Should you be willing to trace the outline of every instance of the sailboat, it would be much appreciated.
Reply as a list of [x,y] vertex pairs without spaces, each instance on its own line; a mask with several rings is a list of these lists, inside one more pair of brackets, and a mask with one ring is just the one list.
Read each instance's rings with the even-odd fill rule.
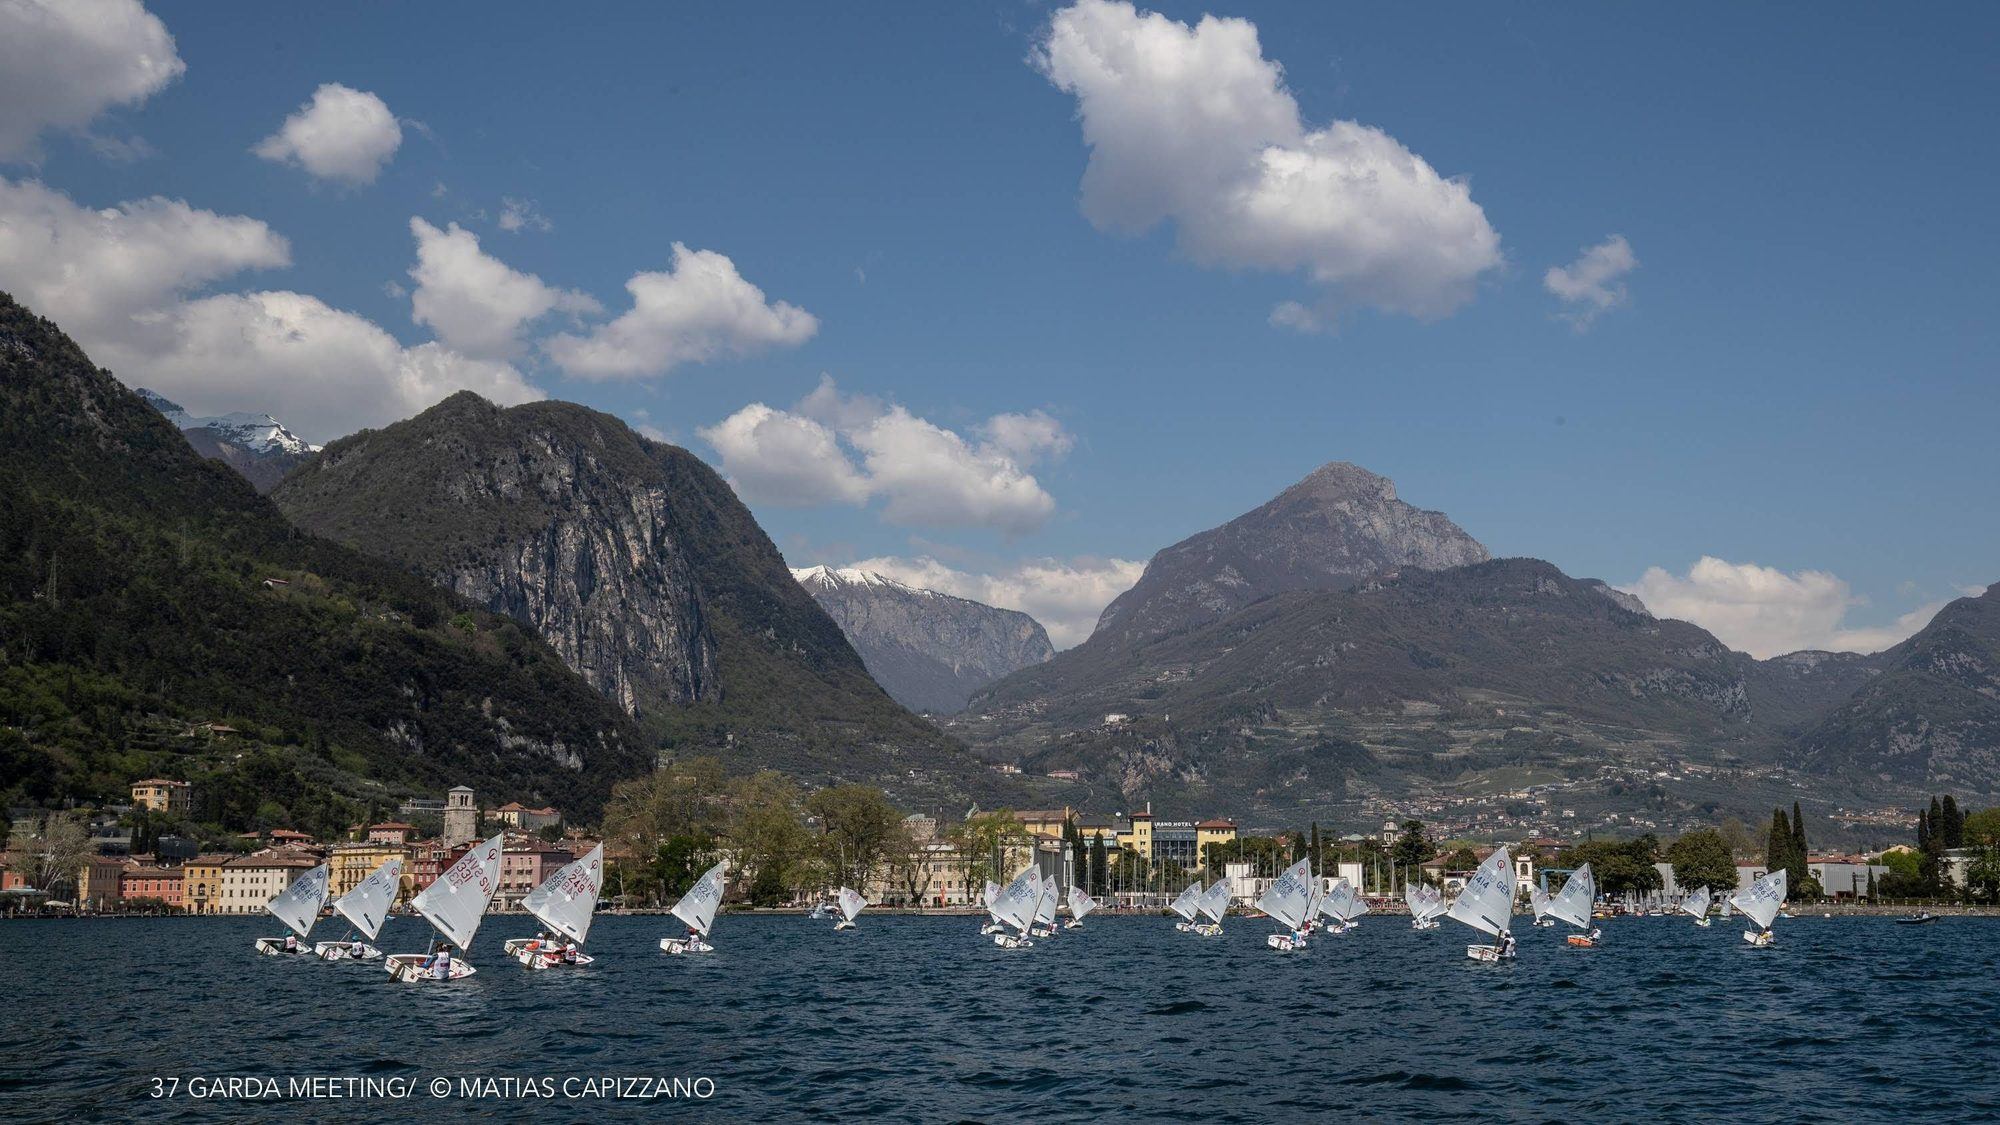
[[1708,912],[1712,896],[1709,887],[1703,886],[1684,898],[1680,904],[1680,910],[1694,917],[1696,926],[1707,927],[1711,925]]
[[1170,910],[1184,919],[1176,924],[1175,929],[1185,932],[1194,931],[1199,924],[1199,906],[1203,892],[1201,881],[1197,880],[1187,887],[1170,906]]
[[432,954],[400,954],[387,956],[385,967],[394,980],[407,983],[457,980],[475,974],[475,968],[460,958],[451,956],[450,947],[455,945],[461,954],[468,953],[471,941],[496,890],[505,838],[503,833],[473,847],[412,900],[411,906],[428,920],[444,939]]
[[1318,911],[1334,922],[1329,933],[1342,934],[1357,926],[1354,920],[1369,909],[1356,893],[1354,887],[1344,876],[1335,881],[1333,888],[1318,905]]
[[1474,873],[1447,912],[1448,916],[1494,937],[1492,945],[1468,945],[1467,956],[1478,961],[1493,962],[1515,956],[1515,944],[1511,931],[1515,892],[1515,878],[1512,860],[1503,846],[1497,849]]
[[1220,878],[1200,895],[1197,905],[1198,916],[1207,919],[1189,927],[1190,931],[1202,936],[1219,936],[1222,932],[1222,921],[1226,914],[1231,898],[1231,882],[1226,878]]
[[1015,949],[1032,947],[1033,943],[1028,934],[1042,899],[1042,879],[1038,868],[1031,864],[994,898],[993,911],[996,920],[1006,926],[1012,926],[1018,933],[999,932],[994,935],[994,943],[1001,948]]
[[1592,908],[1595,898],[1595,880],[1589,864],[1585,863],[1571,873],[1561,890],[1546,902],[1546,911],[1552,919],[1562,921],[1586,932],[1567,937],[1567,944],[1572,947],[1589,948],[1596,946],[1602,939],[1602,932],[1592,923]]
[[989,921],[983,925],[980,932],[983,936],[1004,932],[1005,926],[995,912],[995,903],[1002,890],[998,884],[989,880],[984,885],[982,901],[989,915]]
[[713,952],[713,946],[706,941],[715,919],[724,890],[724,878],[727,865],[725,861],[711,866],[669,912],[689,926],[689,934],[684,938],[664,938],[659,942],[662,950],[671,954],[696,954]]
[[1056,919],[1058,894],[1054,880],[1043,880],[1040,892],[1030,932],[1033,937],[1052,938],[1056,933]]
[[840,919],[833,927],[836,931],[857,929],[855,919],[867,905],[866,899],[859,893],[847,887],[841,887],[838,892],[838,906],[840,913]]
[[1784,904],[1787,894],[1787,873],[1783,868],[1770,872],[1756,879],[1748,890],[1734,895],[1731,899],[1736,909],[1758,926],[1759,930],[1743,932],[1743,940],[1754,948],[1769,948],[1776,944],[1771,925]]
[[1411,912],[1413,930],[1425,930],[1438,928],[1438,918],[1446,912],[1446,906],[1442,894],[1436,887],[1427,884],[1411,883],[1405,885],[1405,898]]
[[[316,943],[313,951],[323,960],[373,960],[382,957],[382,952],[370,943],[377,937],[400,886],[401,859],[391,858],[377,868],[360,883],[332,904],[335,910],[350,921],[352,928],[349,937],[338,941]],[[355,932],[362,934],[361,940],[352,940]]]
[[1071,884],[1067,903],[1071,916],[1065,924],[1065,928],[1072,929],[1081,928],[1084,918],[1098,907],[1098,903],[1078,884]]
[[550,930],[570,940],[514,939],[505,942],[506,952],[529,969],[537,970],[560,966],[582,966],[595,960],[578,948],[586,939],[603,882],[603,848],[601,843],[590,852],[555,872],[524,899],[522,905]]
[[1556,925],[1555,920],[1547,917],[1549,910],[1550,896],[1539,887],[1531,887],[1530,892],[1530,903],[1534,918],[1533,925],[1537,927],[1547,927]]
[[1309,860],[1300,860],[1279,876],[1258,903],[1258,908],[1285,926],[1288,932],[1267,935],[1267,947],[1286,952],[1304,949],[1306,942],[1304,928],[1312,901],[1311,886],[1312,875]]
[[304,941],[326,904],[329,891],[330,865],[321,864],[295,880],[284,890],[267,902],[265,908],[295,933],[295,937],[256,939],[255,946],[258,953],[267,955],[308,954],[314,952]]

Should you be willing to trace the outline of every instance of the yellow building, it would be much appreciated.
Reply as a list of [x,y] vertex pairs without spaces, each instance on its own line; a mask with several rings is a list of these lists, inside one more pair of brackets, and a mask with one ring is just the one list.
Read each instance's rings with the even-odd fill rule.
[[1117,844],[1122,848],[1130,848],[1144,858],[1151,859],[1153,852],[1153,819],[1149,805],[1146,811],[1131,814],[1129,829],[1117,834]]
[[297,849],[273,848],[230,859],[222,865],[220,893],[210,912],[226,914],[260,914],[270,901],[289,887],[298,878],[320,864],[317,857]]
[[121,857],[93,855],[78,872],[75,902],[78,911],[99,912],[117,909],[121,902],[120,880],[127,862]]
[[392,859],[401,861],[405,879],[409,877],[413,859],[409,847],[376,839],[362,842],[335,845],[329,852],[330,876],[330,896],[337,898],[352,890],[383,864]]
[[188,813],[191,806],[191,786],[188,782],[157,778],[151,778],[132,783],[131,794],[134,805],[152,811],[180,815]]
[[183,905],[189,914],[215,913],[219,898],[223,865],[235,856],[228,854],[207,854],[190,859],[184,866]]
[[1015,820],[1020,823],[1029,836],[1061,836],[1065,824],[1077,815],[1073,809],[1065,807],[1060,809],[1040,810],[1021,810],[1013,813]]
[[1227,844],[1238,838],[1238,827],[1234,822],[1224,819],[1211,819],[1196,823],[1196,833],[1197,855],[1201,863],[1206,864],[1208,859],[1210,845]]

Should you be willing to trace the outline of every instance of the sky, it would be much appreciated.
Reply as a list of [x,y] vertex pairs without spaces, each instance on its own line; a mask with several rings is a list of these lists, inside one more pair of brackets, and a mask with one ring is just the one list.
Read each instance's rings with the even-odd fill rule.
[[611,412],[718,465],[794,566],[854,564],[1034,614],[1070,646],[1156,550],[1254,507],[1328,460],[1351,460],[1392,478],[1410,503],[1445,512],[1498,555],[1531,555],[1618,585],[1760,657],[1809,646],[1877,650],[1918,629],[1944,601],[2000,580],[1994,435],[2000,412],[1995,340],[2000,9],[1942,4],[1916,16],[1882,7],[1217,4],[607,5],[558,14],[543,4],[247,6],[131,0],[0,0],[0,287],[59,322],[128,385],[154,387],[196,414],[266,410],[314,442],[401,419],[462,388],[508,403],[553,396]]

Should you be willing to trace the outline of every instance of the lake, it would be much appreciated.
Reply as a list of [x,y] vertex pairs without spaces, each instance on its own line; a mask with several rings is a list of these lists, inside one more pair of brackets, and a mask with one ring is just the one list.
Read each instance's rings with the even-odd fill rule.
[[[600,917],[588,943],[598,962],[581,970],[529,973],[502,955],[501,940],[533,932],[527,916],[489,916],[475,941],[476,976],[452,986],[395,985],[379,966],[255,956],[252,939],[283,930],[268,917],[0,923],[8,989],[0,1035],[0,1114],[12,1119],[107,1118],[344,1120],[394,1111],[385,1101],[216,1097],[206,1079],[399,1078],[410,1109],[567,1120],[608,1112],[677,1120],[1195,1119],[1254,1122],[1368,1114],[1390,1119],[1890,1121],[1922,1113],[1959,1119],[2000,1114],[2000,923],[1967,918],[1908,928],[1877,917],[1779,920],[1779,949],[1745,950],[1738,925],[1663,918],[1607,920],[1603,949],[1566,949],[1561,930],[1522,928],[1518,961],[1489,967],[1464,959],[1465,927],[1413,933],[1404,917],[1373,917],[1294,956],[1265,949],[1270,922],[1233,918],[1219,940],[1179,934],[1165,918],[1101,917],[1030,950],[1002,951],[978,935],[975,918],[863,916],[854,932],[798,917],[723,916],[710,957],[667,957],[656,946],[676,925],[665,917]],[[654,1077],[710,1080],[707,1095],[625,1103],[574,1097],[583,1075],[632,1079],[624,1093],[644,1094]],[[554,1097],[488,1088],[431,1101],[435,1079],[550,1080]],[[421,949],[431,932],[419,919],[396,918],[378,944],[388,953]],[[155,1101],[153,1078],[182,1080],[171,1096]]]

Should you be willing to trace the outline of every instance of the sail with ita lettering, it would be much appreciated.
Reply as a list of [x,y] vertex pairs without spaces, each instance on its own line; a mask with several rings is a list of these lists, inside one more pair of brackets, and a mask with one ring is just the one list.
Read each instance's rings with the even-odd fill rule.
[[308,954],[314,951],[303,943],[327,903],[330,881],[330,865],[320,864],[295,880],[266,904],[265,909],[286,925],[294,934],[283,938],[259,938],[254,946],[259,953],[269,955]]
[[419,894],[411,904],[444,938],[428,953],[390,955],[385,966],[393,979],[406,983],[454,981],[471,976],[477,971],[460,957],[453,957],[452,946],[466,953],[497,887],[505,836],[501,834],[469,848],[464,855]]
[[400,888],[402,865],[400,858],[391,858],[379,866],[360,883],[333,903],[334,910],[350,922],[352,930],[349,936],[338,941],[316,943],[314,952],[326,961],[380,959],[382,952],[370,943],[376,939]]

